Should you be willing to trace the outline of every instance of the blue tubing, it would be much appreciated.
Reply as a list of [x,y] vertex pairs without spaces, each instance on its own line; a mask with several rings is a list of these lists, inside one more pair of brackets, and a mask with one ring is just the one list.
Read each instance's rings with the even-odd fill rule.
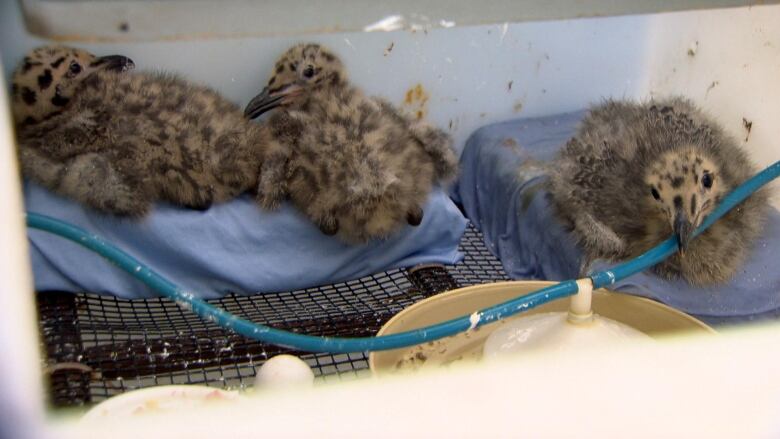
[[[477,312],[470,316],[463,316],[431,326],[401,333],[374,337],[350,338],[325,337],[304,335],[276,329],[242,319],[195,297],[189,292],[180,288],[121,250],[84,230],[59,220],[35,213],[27,213],[27,225],[71,240],[99,254],[144,283],[159,294],[194,312],[199,316],[251,339],[302,351],[338,353],[377,351],[407,347],[442,338],[499,320],[548,302],[576,294],[578,289],[575,280],[565,281]],[[676,240],[670,238],[639,257],[608,270],[591,275],[595,288],[606,286],[658,263],[677,250]],[[731,192],[695,232],[694,236],[698,235],[723,215],[761,187],[780,175],[780,161],[778,161]]]

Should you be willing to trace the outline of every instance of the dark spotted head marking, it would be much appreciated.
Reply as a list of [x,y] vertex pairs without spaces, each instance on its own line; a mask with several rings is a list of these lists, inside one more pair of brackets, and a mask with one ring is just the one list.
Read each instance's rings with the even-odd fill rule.
[[669,225],[670,229],[689,234],[696,229],[716,205],[720,196],[729,190],[718,182],[717,173],[718,168],[713,160],[701,153],[693,146],[686,146],[663,154],[650,165],[644,179],[649,188],[646,203],[653,205]]
[[28,72],[35,67],[41,65],[41,62],[37,61],[33,61],[30,57],[25,57],[22,64],[21,69],[22,73],[26,73]]
[[56,69],[57,68],[65,61],[66,57],[62,56],[61,56],[51,64],[51,67]]
[[38,78],[38,83],[40,90],[44,90],[50,86],[53,80],[53,77],[50,69],[45,69],[43,74],[39,75]]
[[81,83],[93,73],[101,69],[114,68],[119,64],[124,68],[131,68],[133,63],[126,58],[115,56],[99,58],[88,52],[78,49],[62,46],[43,46],[33,50],[26,55],[14,73],[12,82],[14,89],[19,91],[12,96],[12,109],[16,123],[27,123],[44,120],[61,111],[72,99]]
[[318,44],[311,43],[296,45],[286,51],[277,62],[274,71],[262,93],[253,99],[244,111],[248,117],[254,118],[267,111],[282,105],[288,108],[296,108],[305,105],[307,95],[323,87],[343,85],[346,81],[346,76],[343,65],[337,56]]
[[36,92],[27,87],[21,87],[21,98],[24,103],[28,106],[33,106],[37,100],[37,96]]
[[59,90],[57,90],[51,100],[52,105],[56,107],[63,107],[67,105],[67,104],[70,100],[70,98],[61,94]]

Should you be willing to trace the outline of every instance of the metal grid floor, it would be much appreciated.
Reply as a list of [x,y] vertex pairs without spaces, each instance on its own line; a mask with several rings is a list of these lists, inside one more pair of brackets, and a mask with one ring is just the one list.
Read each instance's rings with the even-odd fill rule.
[[[252,385],[257,368],[269,357],[281,353],[297,355],[309,364],[321,379],[346,379],[358,377],[368,372],[367,355],[362,353],[333,355],[296,352],[250,340],[204,321],[167,299],[128,300],[85,293],[81,294],[47,292],[38,294],[41,333],[46,355],[45,370],[48,376],[52,403],[56,406],[89,405],[129,390],[157,385],[174,384],[202,384],[224,388],[244,388]],[[459,244],[466,257],[455,266],[433,265],[387,271],[356,280],[297,291],[247,296],[232,295],[209,302],[252,321],[296,332],[318,335],[343,336],[369,336],[375,334],[388,319],[412,303],[453,288],[508,279],[500,263],[487,249],[479,232],[470,225]]]

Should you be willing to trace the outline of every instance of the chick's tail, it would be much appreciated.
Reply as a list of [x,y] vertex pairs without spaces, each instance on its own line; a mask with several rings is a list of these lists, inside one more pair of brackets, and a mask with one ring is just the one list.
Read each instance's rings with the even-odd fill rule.
[[413,136],[422,145],[423,149],[433,160],[436,178],[440,182],[447,182],[451,181],[456,177],[458,169],[458,158],[453,148],[453,141],[451,137],[442,130],[432,126],[424,122],[418,121],[413,123],[410,128]]

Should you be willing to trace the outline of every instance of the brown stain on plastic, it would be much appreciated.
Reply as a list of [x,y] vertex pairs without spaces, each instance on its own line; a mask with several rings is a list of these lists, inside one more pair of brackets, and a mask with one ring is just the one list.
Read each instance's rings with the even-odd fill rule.
[[748,142],[753,126],[753,122],[743,117],[742,119],[744,130],[745,128],[746,134],[744,141]]
[[394,42],[391,42],[389,46],[384,50],[384,55],[385,57],[389,55],[392,51],[394,47]]
[[502,146],[516,153],[520,153],[520,146],[518,142],[513,138],[505,138],[501,143]]
[[427,103],[430,97],[430,96],[420,83],[419,83],[406,91],[403,103],[416,115],[417,119],[423,119],[427,113]]

